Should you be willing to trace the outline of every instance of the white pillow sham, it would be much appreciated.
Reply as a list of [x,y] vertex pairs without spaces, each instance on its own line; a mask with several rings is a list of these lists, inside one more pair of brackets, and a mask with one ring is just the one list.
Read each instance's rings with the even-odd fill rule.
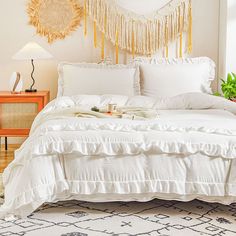
[[58,69],[59,74],[58,89],[58,97],[63,96],[70,96],[82,94],[88,94],[90,95],[95,94],[99,95],[106,94],[113,94],[131,96],[138,95],[140,94],[139,67],[135,65],[109,65],[105,64],[85,63],[68,63],[64,62],[59,64]]
[[128,99],[128,97],[123,95],[115,95],[109,94],[105,94],[103,95],[78,95],[70,97],[74,102],[75,100],[75,104],[79,106],[86,106],[90,107],[97,106],[105,106],[109,104],[116,104],[119,106],[124,106],[126,103]]
[[156,101],[156,99],[151,97],[143,96],[133,96],[135,97],[130,97],[127,102],[126,105],[126,106],[131,107],[139,107],[152,108],[154,105]]
[[183,94],[176,96],[168,98],[157,99],[155,104],[153,107],[154,109],[163,110],[182,110],[187,109],[200,110],[211,109],[222,110],[226,110],[234,114],[236,114],[236,103],[233,102],[222,97],[201,93],[185,93],[187,94]]
[[185,93],[193,92],[212,93],[211,87],[211,83],[215,77],[215,63],[209,58],[203,57],[198,58],[178,59],[168,59],[146,58],[136,58],[134,61],[135,64],[140,66],[141,94],[145,96],[156,97],[170,97]]

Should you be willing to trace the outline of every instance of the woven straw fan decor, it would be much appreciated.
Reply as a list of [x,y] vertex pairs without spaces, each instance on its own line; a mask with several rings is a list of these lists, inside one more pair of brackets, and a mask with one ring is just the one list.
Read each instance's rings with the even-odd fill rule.
[[29,23],[34,26],[37,30],[37,34],[42,36],[47,37],[49,44],[59,39],[63,39],[77,29],[80,24],[83,13],[83,8],[79,5],[77,0],[30,0],[28,7],[28,14],[30,18]]

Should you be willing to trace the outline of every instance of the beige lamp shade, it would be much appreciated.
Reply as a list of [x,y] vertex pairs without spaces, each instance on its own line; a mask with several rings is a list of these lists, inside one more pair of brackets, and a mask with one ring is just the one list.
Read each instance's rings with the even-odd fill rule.
[[30,42],[24,46],[20,51],[16,53],[13,57],[14,60],[30,60],[47,59],[52,58],[52,55],[44,49],[41,46],[34,42]]
[[30,88],[25,90],[27,92],[37,92],[37,89],[34,89],[33,87],[35,83],[34,74],[35,68],[34,64],[34,60],[45,59],[53,58],[52,57],[52,55],[35,42],[31,42],[27,44],[22,48],[22,49],[13,56],[13,59],[18,60],[30,60],[32,65],[32,70],[31,74],[32,84]]

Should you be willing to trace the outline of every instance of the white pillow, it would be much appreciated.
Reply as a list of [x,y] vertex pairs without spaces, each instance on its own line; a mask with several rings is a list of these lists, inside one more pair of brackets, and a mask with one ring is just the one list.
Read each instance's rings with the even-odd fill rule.
[[131,107],[139,107],[152,108],[154,105],[156,101],[157,100],[151,97],[143,96],[136,96],[129,98],[129,99],[126,104],[126,106]]
[[124,106],[128,100],[128,97],[127,96],[117,95],[112,95],[106,94],[108,95],[102,95],[101,98],[101,104],[99,105],[104,106],[105,106],[109,104],[117,104],[117,106]]
[[95,106],[99,106],[101,102],[101,96],[97,95],[74,95],[76,96],[72,96],[69,98],[73,99],[76,105],[81,106],[90,107]]
[[78,95],[70,97],[75,103],[75,104],[79,106],[83,106],[89,108],[94,106],[98,106],[99,107],[108,105],[109,103],[112,104],[116,104],[119,106],[124,106],[126,103],[128,99],[128,97],[127,96],[119,95],[113,95],[105,94],[105,95],[98,96],[100,95]]
[[166,59],[144,58],[136,58],[134,62],[136,65],[140,65],[141,92],[141,94],[145,96],[158,97],[170,97],[185,93],[193,92],[212,93],[211,87],[211,83],[215,77],[215,63],[209,58],[203,57],[201,58],[175,59]]
[[94,94],[98,95],[107,94],[113,94],[130,96],[139,95],[140,93],[139,68],[135,65],[113,65],[99,64],[79,63],[75,64],[71,63],[60,63],[58,69],[59,73],[58,92],[58,96],[69,96],[82,94],[86,94],[90,95]]
[[185,93],[187,94],[182,94],[174,97],[157,99],[155,104],[153,107],[154,109],[163,110],[183,110],[187,109],[189,110],[191,109],[196,110],[211,109],[222,110],[226,110],[234,114],[236,114],[236,103],[233,102],[222,97],[212,95],[203,93]]

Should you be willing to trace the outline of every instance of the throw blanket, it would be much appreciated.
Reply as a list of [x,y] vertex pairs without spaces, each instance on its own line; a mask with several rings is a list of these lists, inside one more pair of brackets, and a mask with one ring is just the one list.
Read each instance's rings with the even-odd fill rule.
[[87,118],[106,118],[113,119],[118,118],[136,120],[140,120],[153,119],[157,118],[158,112],[154,109],[147,108],[141,107],[120,107],[118,112],[122,115],[117,115],[112,116],[111,114],[92,111],[88,109],[83,109],[85,108],[74,106],[76,107],[64,108],[58,108],[41,116],[40,115],[36,122],[34,122],[34,124],[31,130],[31,133],[39,126],[45,122],[51,120],[65,119],[70,117]]

